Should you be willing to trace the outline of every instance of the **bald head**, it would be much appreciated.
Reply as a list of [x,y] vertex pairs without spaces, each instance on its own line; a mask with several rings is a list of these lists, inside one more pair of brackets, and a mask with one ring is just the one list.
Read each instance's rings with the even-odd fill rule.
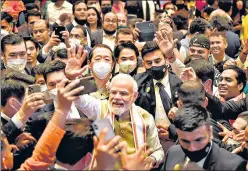
[[116,32],[118,23],[118,19],[116,15],[116,14],[113,13],[113,12],[109,12],[105,14],[103,20],[103,28],[106,34],[112,35],[113,34]]
[[36,40],[41,44],[44,45],[48,43],[49,39],[49,26],[47,22],[45,20],[41,19],[39,20],[38,20],[34,23],[33,28],[33,35]]

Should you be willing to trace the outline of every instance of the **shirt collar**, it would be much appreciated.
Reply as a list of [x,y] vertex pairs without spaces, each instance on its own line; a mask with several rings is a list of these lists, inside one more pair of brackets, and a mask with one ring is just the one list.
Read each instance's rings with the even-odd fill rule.
[[74,20],[73,19],[72,23],[74,27],[78,25],[80,25]]
[[55,3],[53,4],[55,9],[59,9],[66,8],[67,4],[66,5],[67,2],[65,0],[61,7],[59,7],[55,6]]
[[162,78],[164,79],[158,80],[153,79],[154,87],[158,82],[162,83],[166,88],[166,86],[169,81],[169,74],[166,70],[167,74]]
[[112,38],[116,38],[117,31],[112,35],[110,36],[105,33],[105,31],[103,31],[103,37]]
[[8,121],[11,119],[11,118],[7,116],[7,115],[2,112],[1,113],[1,117]]
[[213,144],[211,140],[210,144],[210,148],[207,155],[205,155],[207,156],[203,158],[203,159],[196,163],[199,167],[203,168],[205,161],[209,154],[212,148],[212,144]]
[[68,169],[64,167],[59,165],[56,163],[55,162],[54,168],[58,170],[68,170]]

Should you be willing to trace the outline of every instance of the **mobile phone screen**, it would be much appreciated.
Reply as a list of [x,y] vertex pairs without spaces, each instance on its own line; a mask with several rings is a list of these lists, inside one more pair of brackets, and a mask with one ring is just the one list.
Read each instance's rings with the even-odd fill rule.
[[60,40],[63,42],[64,42],[64,39],[62,37],[61,31],[65,31],[66,30],[64,26],[56,26],[55,29],[55,35],[58,35]]

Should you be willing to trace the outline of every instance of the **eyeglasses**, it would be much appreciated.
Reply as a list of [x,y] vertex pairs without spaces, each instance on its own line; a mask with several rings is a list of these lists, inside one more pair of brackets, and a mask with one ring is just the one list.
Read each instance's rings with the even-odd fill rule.
[[117,23],[117,20],[115,19],[112,20],[108,19],[103,20],[108,23],[112,22],[113,23]]

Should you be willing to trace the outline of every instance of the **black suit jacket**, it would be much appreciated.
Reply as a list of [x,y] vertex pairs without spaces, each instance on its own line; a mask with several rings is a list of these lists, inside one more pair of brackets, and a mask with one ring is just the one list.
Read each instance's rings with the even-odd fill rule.
[[103,29],[100,29],[96,31],[91,34],[91,45],[92,49],[95,45],[99,44],[102,44],[103,40]]
[[[153,115],[155,119],[156,106],[156,102],[154,85],[153,80],[149,75],[146,71],[145,73],[136,74],[135,79],[137,82],[138,86],[138,90],[139,94],[137,99],[135,103],[139,106],[143,108]],[[178,100],[177,93],[178,89],[180,86],[182,82],[181,81],[175,74],[169,71],[168,73],[169,75],[169,82],[171,90],[171,106],[176,105],[176,101]]]
[[[144,19],[145,18],[144,15],[143,10],[142,1],[137,1],[137,18],[141,18]],[[160,1],[158,0],[153,0],[155,7],[155,12],[159,11],[160,9]]]
[[[203,167],[204,170],[211,170],[209,171],[218,170],[232,170],[245,171],[247,162],[240,157],[227,151],[224,149],[220,148],[214,143],[213,142],[212,147],[212,148],[206,159],[204,164]],[[182,150],[181,146],[180,145],[176,145],[171,147],[168,151],[166,155],[165,161],[161,171],[170,170],[174,170],[175,165],[178,164],[184,164],[184,162],[186,158],[185,154]]]
[[207,93],[206,92],[206,96],[208,97],[208,104],[207,109],[211,114],[212,112],[212,118],[217,120],[220,119],[230,120],[231,119],[236,119],[240,113],[245,112],[243,111],[248,111],[248,98],[247,94],[245,98],[238,101],[231,101],[221,102],[218,98]]

